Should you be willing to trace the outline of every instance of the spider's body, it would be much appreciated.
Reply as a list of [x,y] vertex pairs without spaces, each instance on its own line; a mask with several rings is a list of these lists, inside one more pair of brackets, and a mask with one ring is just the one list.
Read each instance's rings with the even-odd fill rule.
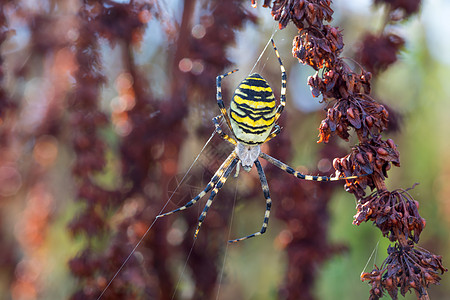
[[230,106],[230,116],[231,128],[236,139],[240,142],[246,145],[258,145],[263,143],[269,135],[272,130],[275,121],[276,107],[275,97],[270,86],[267,82],[261,75],[254,73],[245,79],[240,83],[233,96]]
[[[257,169],[266,201],[266,209],[261,230],[255,233],[229,242],[236,242],[263,234],[267,229],[272,201],[270,197],[269,187],[262,167],[259,158],[264,159],[286,172],[295,176],[300,179],[316,181],[332,181],[357,178],[357,176],[343,177],[334,177],[303,175],[284,163],[260,151],[260,145],[272,139],[280,132],[280,128],[276,123],[285,106],[286,98],[286,72],[273,40],[271,40],[275,52],[280,65],[281,73],[281,82],[280,103],[276,107],[276,100],[271,88],[267,82],[261,75],[254,73],[243,80],[236,89],[230,105],[229,116],[222,99],[221,82],[223,78],[237,71],[232,71],[217,77],[217,101],[221,114],[213,119],[216,131],[223,139],[235,145],[235,149],[221,165],[203,191],[182,207],[158,216],[162,217],[185,209],[192,206],[207,193],[211,191],[210,196],[200,217],[194,236],[196,238],[202,223],[218,191],[223,186],[233,170],[240,163],[246,171],[250,171],[254,164]],[[224,133],[218,122],[223,117],[234,138]]]

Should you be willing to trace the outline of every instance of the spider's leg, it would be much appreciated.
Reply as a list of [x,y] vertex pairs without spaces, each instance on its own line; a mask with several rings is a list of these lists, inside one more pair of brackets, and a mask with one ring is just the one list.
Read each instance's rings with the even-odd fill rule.
[[199,218],[197,227],[194,235],[194,239],[198,237],[197,236],[201,226],[212,203],[219,190],[222,188],[239,159],[238,158],[234,158],[231,162],[223,175],[218,181],[211,192],[210,196]]
[[225,171],[235,159],[236,155],[235,151],[233,151],[223,163],[213,176],[210,181],[202,192],[201,191],[198,195],[188,202],[183,206],[169,212],[162,214],[159,215],[155,218],[158,218],[166,216],[188,208],[192,206],[208,192],[215,186],[217,185],[217,183],[222,176]]
[[268,224],[272,202],[270,195],[269,188],[265,174],[259,160],[256,160],[255,163],[260,179],[262,188],[266,202],[266,209],[265,213],[262,227],[260,231],[242,238],[227,241],[230,243],[235,243],[255,236],[264,234],[265,233],[268,226]]
[[285,68],[280,57],[280,55],[277,49],[273,40],[272,38],[271,40],[272,44],[279,62],[281,71],[281,86],[280,99],[280,103],[277,109],[275,116],[275,122],[277,121],[281,114],[285,106],[286,100],[286,93],[287,77]]
[[221,115],[215,116],[212,120],[215,126],[215,131],[225,140],[236,146],[237,144],[236,140],[235,140],[223,132],[222,128],[220,126],[219,121],[223,116]]
[[264,142],[265,143],[277,136],[281,131],[281,127],[279,125],[275,125],[274,127],[275,129],[266,139]]
[[295,176],[300,179],[312,181],[332,181],[345,180],[356,179],[360,177],[360,176],[337,177],[318,176],[306,175],[305,175],[293,169],[293,168],[286,164],[266,154],[261,152],[259,156],[265,159],[269,162],[286,172]]
[[231,130],[231,123],[226,110],[224,103],[222,99],[222,95],[221,82],[223,78],[233,73],[238,71],[238,69],[233,70],[225,74],[217,76],[216,79],[217,94],[216,95],[217,103],[222,114],[225,119],[230,130]]

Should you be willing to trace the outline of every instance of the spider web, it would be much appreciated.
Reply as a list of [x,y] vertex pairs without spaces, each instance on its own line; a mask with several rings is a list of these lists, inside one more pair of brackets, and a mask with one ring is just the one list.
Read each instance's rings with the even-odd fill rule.
[[366,264],[361,272],[362,275],[366,270],[368,265],[372,259],[373,256],[373,263],[371,264],[375,265],[377,260],[378,255],[378,251],[379,245],[381,238],[381,233],[379,238],[377,242],[373,249],[373,250],[366,263]]
[[[226,243],[222,264],[220,270],[217,286],[216,300],[219,300],[222,283],[225,268],[228,255],[228,251],[230,244]],[[273,28],[273,32],[260,54],[249,73],[251,75],[257,66],[261,61],[263,56],[271,42],[271,41],[279,29]],[[231,240],[231,232],[234,215],[234,209],[236,205],[236,200],[238,196],[237,192],[239,188],[239,181],[236,181],[234,197],[233,198],[233,202],[230,219],[229,223],[228,238],[226,239]],[[261,69],[264,69],[270,57],[268,55]],[[194,241],[193,245],[196,242]]]
[[[220,268],[219,275],[217,283],[217,287],[216,300],[219,300],[223,277],[224,279],[225,268],[228,255],[229,244],[227,242],[224,250],[222,264]],[[189,251],[182,268],[181,272],[178,277],[177,283],[175,287],[174,292],[171,299],[173,300],[177,293],[180,284],[185,274],[186,268],[195,245],[197,239],[193,239],[192,244]],[[269,37],[265,46],[262,50],[258,58],[255,62],[249,74],[251,74],[261,61],[264,55],[274,36],[278,30],[274,28],[272,35]],[[231,234],[232,224],[234,216],[234,211],[236,204],[236,200],[238,196],[237,192],[239,188],[238,187],[239,181],[236,181],[233,202],[229,224],[228,235],[228,240],[231,239]],[[270,57],[269,55],[260,69],[264,69]],[[202,149],[202,150],[197,157],[197,159],[206,147],[206,144]],[[221,124],[224,123],[222,119]],[[179,185],[184,181],[182,180]]]
[[[122,270],[131,257],[145,238],[153,226],[156,222],[157,218],[155,218],[146,231],[140,239],[136,244],[130,253],[119,268],[114,275],[110,280],[97,299],[98,300],[102,298],[102,297],[114,280]],[[161,214],[172,199],[178,189],[183,183],[193,167],[196,163],[203,152],[214,136],[215,134],[215,129],[211,135],[209,139],[207,140],[197,156],[192,163],[180,181],[175,189],[171,194],[171,195],[160,210],[157,215]],[[190,255],[194,246],[196,240],[194,240],[183,270],[183,273]],[[182,273],[178,282],[178,284],[180,280],[182,275]],[[175,296],[175,292],[173,298]]]
[[[172,191],[168,199],[162,207],[157,215],[161,214],[172,200],[173,197],[185,181],[194,166],[198,161],[204,151],[215,135],[216,131],[214,129],[211,135],[204,145],[179,182],[177,182],[176,188]],[[112,283],[122,270],[140,245],[146,237],[156,222],[157,218],[155,217],[153,221],[125,259],[98,297],[97,300],[101,299]],[[177,293],[178,288],[185,273],[187,265],[195,245],[196,240],[194,238],[189,252],[186,258],[181,272],[179,276],[171,299],[174,299]],[[226,245],[223,260],[219,276],[216,300],[218,300],[220,296],[220,288],[222,283],[229,245],[227,242]],[[273,32],[252,68],[250,73],[252,73],[261,60],[271,41],[278,30],[273,28]],[[230,217],[228,237],[231,237],[231,226],[234,214],[234,209],[236,202],[238,186],[238,183],[236,183],[233,203],[232,212]],[[269,58],[268,56],[262,68],[264,69]]]
[[[217,291],[216,300],[218,300],[220,295],[220,290],[222,283],[227,256],[228,250],[230,244],[226,242],[226,244],[223,261],[222,264],[220,271],[219,278],[217,285],[218,285]],[[228,240],[231,238],[231,233],[232,223],[234,215],[234,209],[236,205],[237,194],[239,181],[236,181],[234,197],[233,198],[233,204],[231,212],[230,221],[229,223]]]
[[[270,38],[268,40],[264,48],[261,52],[258,58],[252,68],[250,72],[250,74],[252,74],[254,70],[260,61],[261,61],[262,57],[267,49],[271,41],[278,30],[279,29],[275,29],[272,34]],[[264,69],[267,62],[269,58],[268,56],[262,68],[263,69]]]

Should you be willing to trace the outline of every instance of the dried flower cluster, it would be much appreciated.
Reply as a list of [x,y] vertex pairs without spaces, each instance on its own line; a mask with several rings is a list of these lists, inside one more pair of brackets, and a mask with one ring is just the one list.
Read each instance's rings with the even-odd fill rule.
[[369,71],[375,75],[379,72],[384,70],[397,61],[397,54],[399,50],[404,44],[403,38],[393,33],[387,33],[379,36],[372,34],[367,34],[362,41],[362,45],[357,55],[360,61],[367,69]]
[[[336,103],[333,107],[328,110],[327,114],[327,118],[322,121],[319,128],[320,132],[319,138],[320,136],[319,142],[327,142],[332,133],[335,133],[344,140],[348,141],[350,127],[354,128],[358,136],[368,136],[386,129],[389,114],[385,107],[376,102],[363,93],[355,97],[341,98],[335,98],[338,99],[346,99]],[[310,77],[309,82],[313,85],[312,89],[315,91],[317,88],[314,81],[317,75],[315,75]]]
[[[356,55],[358,59],[365,67],[365,68],[375,76],[380,72],[384,70],[397,61],[397,54],[405,42],[402,37],[388,30],[384,30],[379,35],[368,33],[364,36],[360,47]],[[401,0],[375,0],[374,3],[378,5],[385,5],[387,13],[385,21],[386,25],[394,23],[408,18],[413,14],[418,12],[420,8],[421,0],[413,0],[409,1]]]
[[275,0],[272,5],[272,15],[275,21],[279,21],[280,30],[286,27],[289,21],[291,21],[295,24],[297,28],[305,28],[311,26],[319,28],[323,27],[323,20],[331,22],[333,11],[330,6],[331,0],[321,1],[296,0],[286,1]]
[[[293,45],[293,55],[302,62],[311,66],[316,70],[318,70],[324,67],[329,68],[331,63],[335,61],[337,57],[343,49],[343,44],[342,35],[337,30],[337,29],[328,25],[325,25],[322,32],[311,30],[302,30],[299,35],[294,38]],[[332,83],[333,82],[332,78],[330,78]]]
[[377,299],[383,296],[383,291],[386,290],[393,299],[397,299],[398,287],[403,296],[412,288],[418,292],[418,296],[421,297],[427,294],[426,289],[431,284],[439,284],[440,279],[439,272],[443,273],[447,271],[442,264],[442,257],[433,254],[422,248],[415,248],[414,244],[418,243],[420,234],[425,226],[426,222],[418,213],[419,204],[405,189],[392,191],[376,192],[360,201],[357,208],[358,212],[353,223],[358,225],[365,221],[371,220],[390,240],[395,242],[400,235],[407,242],[397,243],[393,247],[389,246],[388,251],[388,256],[383,263],[381,269],[377,267],[371,272],[362,274],[361,279],[370,283],[372,287],[370,299]]
[[373,193],[359,202],[357,208],[358,212],[353,223],[357,225],[369,220],[373,221],[376,226],[382,231],[383,235],[388,237],[392,241],[396,241],[397,233],[393,230],[398,230],[402,232],[406,239],[410,239],[416,244],[419,240],[419,236],[425,226],[425,220],[421,218],[418,211],[419,203],[412,198],[406,190],[397,190],[392,192],[386,191]]
[[402,13],[402,15],[400,16],[389,16],[389,18],[395,21],[402,19],[406,19],[407,18],[413,14],[418,12],[420,8],[421,2],[421,0],[375,0],[374,3],[380,5],[386,5],[386,7],[390,14],[398,12]]
[[416,290],[419,298],[423,298],[427,293],[426,289],[431,284],[439,284],[440,278],[437,271],[444,273],[447,269],[442,266],[442,258],[431,253],[424,249],[415,249],[412,241],[409,241],[407,246],[401,246],[396,243],[394,247],[389,246],[387,251],[388,255],[387,259],[383,262],[381,268],[376,267],[371,273],[363,273],[360,280],[368,281],[371,286],[370,295],[369,299],[377,299],[382,298],[386,290],[392,299],[397,299],[398,290],[403,297],[412,288]]
[[[440,278],[436,274],[447,270],[442,266],[441,257],[432,254],[423,249],[414,247],[425,225],[425,220],[418,214],[418,203],[404,190],[387,191],[384,181],[391,165],[400,166],[399,153],[393,139],[383,140],[381,133],[387,129],[389,114],[385,107],[370,97],[370,82],[372,75],[361,67],[360,73],[355,73],[340,55],[343,49],[343,41],[342,32],[337,28],[322,23],[331,20],[333,11],[329,0],[286,0],[264,1],[264,6],[272,5],[272,15],[283,29],[291,20],[300,31],[293,41],[293,55],[302,63],[310,66],[318,72],[308,80],[314,97],[322,95],[325,102],[332,105],[320,126],[319,142],[328,142],[333,132],[346,141],[349,137],[349,130],[353,128],[357,135],[359,144],[353,148],[351,153],[341,158],[334,159],[333,164],[338,174],[363,176],[346,184],[346,189],[358,199],[358,204],[354,224],[370,220],[396,245],[388,249],[389,255],[384,264],[386,268],[374,271],[374,275],[362,274],[362,280],[371,280],[372,287],[370,299],[379,299],[386,290],[395,300],[398,287],[402,295],[412,288],[421,300],[427,297],[426,289],[430,284],[437,284]],[[368,34],[361,49],[362,62],[372,72],[376,74],[395,62],[398,50],[404,43],[403,38],[391,33],[384,33],[379,37]],[[418,10],[421,1],[375,1],[388,3],[389,14],[387,23],[407,17]],[[376,191],[365,198],[365,190],[367,186]],[[399,17],[397,11],[402,11],[403,15]]]
[[365,143],[354,146],[350,154],[342,158],[337,158],[333,161],[333,165],[338,172],[338,173],[349,174],[355,172],[359,172],[359,174],[371,174],[371,176],[364,176],[357,180],[346,183],[346,190],[354,194],[357,198],[362,198],[365,194],[364,190],[368,186],[372,189],[378,188],[380,182],[374,179],[379,177],[382,181],[388,176],[387,173],[390,169],[392,164],[396,166],[400,166],[399,155],[397,148],[392,139],[382,140],[379,134]]

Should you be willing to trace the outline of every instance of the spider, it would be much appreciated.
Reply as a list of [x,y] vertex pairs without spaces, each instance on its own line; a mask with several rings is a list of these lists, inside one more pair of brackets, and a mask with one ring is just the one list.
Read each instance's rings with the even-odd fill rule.
[[[241,238],[227,241],[231,244],[260,235],[264,234],[267,230],[272,202],[270,195],[268,183],[259,159],[262,158],[286,172],[304,180],[319,181],[333,181],[359,178],[358,176],[342,177],[310,176],[302,174],[286,164],[260,151],[260,145],[269,141],[279,134],[281,129],[276,123],[285,106],[286,98],[286,71],[274,42],[271,38],[272,45],[281,68],[281,88],[279,105],[277,107],[274,94],[268,83],[261,75],[254,73],[243,80],[238,86],[234,93],[228,114],[222,99],[221,83],[223,78],[238,71],[237,69],[216,77],[217,101],[221,114],[213,118],[216,132],[225,140],[235,146],[234,150],[225,160],[213,176],[203,191],[183,206],[172,211],[156,216],[160,218],[184,210],[192,206],[211,190],[210,196],[199,218],[194,237],[196,239],[203,221],[215,197],[226,181],[235,167],[239,170],[239,166],[249,173],[254,164],[257,170],[266,202],[266,207],[262,227],[260,231]],[[220,121],[222,117],[233,134],[234,138],[225,134],[220,125]]]

